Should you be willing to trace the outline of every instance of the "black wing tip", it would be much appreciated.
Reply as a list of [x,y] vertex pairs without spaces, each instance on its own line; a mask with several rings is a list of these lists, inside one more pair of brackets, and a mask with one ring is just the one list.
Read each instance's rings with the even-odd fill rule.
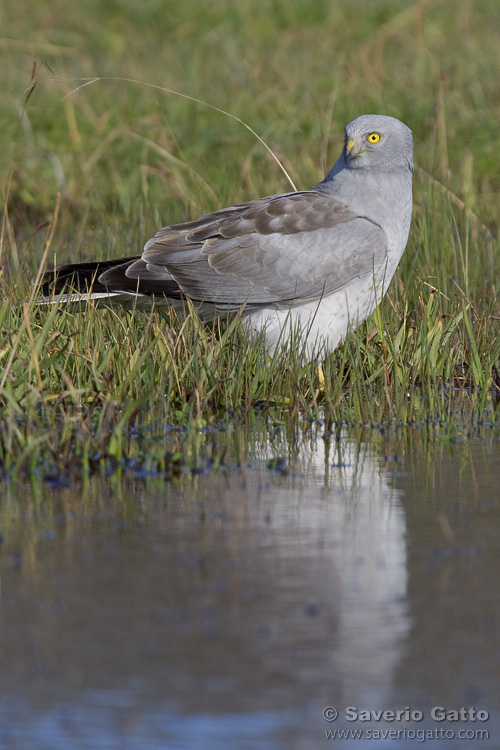
[[112,260],[66,264],[47,271],[43,274],[40,284],[40,291],[45,296],[57,294],[70,289],[80,293],[87,293],[92,292],[97,293],[109,291],[109,285],[100,282],[100,276],[109,269],[135,261],[138,257],[131,257]]
[[85,263],[67,264],[45,272],[40,283],[40,293],[47,298],[65,292],[73,292],[83,294],[116,293],[123,292],[148,296],[169,297],[179,299],[183,297],[180,286],[173,280],[156,279],[145,274],[132,277],[127,276],[126,272],[130,265],[141,259],[138,256],[106,261],[100,261]]

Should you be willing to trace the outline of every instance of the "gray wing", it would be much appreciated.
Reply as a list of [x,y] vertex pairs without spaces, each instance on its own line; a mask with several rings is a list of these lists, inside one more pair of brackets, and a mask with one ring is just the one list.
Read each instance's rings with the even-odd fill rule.
[[383,229],[371,220],[353,212],[343,203],[318,190],[272,196],[216,212],[196,221],[164,228],[146,245],[141,259],[127,267],[127,277],[168,285],[175,281],[185,296],[226,308],[242,305],[314,300],[340,289],[354,278],[370,275],[384,262],[387,254],[387,237]]

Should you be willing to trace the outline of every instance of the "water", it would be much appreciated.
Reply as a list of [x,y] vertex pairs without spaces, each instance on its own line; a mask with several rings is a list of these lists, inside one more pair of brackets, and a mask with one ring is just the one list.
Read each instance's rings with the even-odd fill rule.
[[[253,441],[240,467],[228,460],[226,470],[181,476],[175,483],[130,477],[121,480],[95,477],[86,488],[3,487],[0,505],[0,749],[36,750],[77,748],[273,750],[327,746],[345,748],[499,748],[500,621],[498,590],[500,507],[500,445],[494,440],[469,440],[454,446],[435,441],[430,449],[420,436],[405,442],[364,431],[325,441],[319,433],[305,438],[291,452],[284,442]],[[438,721],[431,712],[434,706],[455,712],[466,706],[468,721]],[[342,729],[366,733],[364,738],[328,738],[326,732]],[[385,721],[373,711],[403,711],[399,720]],[[337,721],[326,721],[322,713],[331,707],[338,711]],[[480,730],[489,734],[467,739],[458,734]],[[265,460],[284,456],[272,471]],[[477,721],[477,712],[487,712],[488,721]]]

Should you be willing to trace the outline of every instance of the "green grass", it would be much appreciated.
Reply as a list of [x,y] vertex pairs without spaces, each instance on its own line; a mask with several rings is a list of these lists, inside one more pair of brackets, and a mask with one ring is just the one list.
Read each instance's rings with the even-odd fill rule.
[[[495,0],[448,2],[345,1],[334,3],[307,0],[193,3],[103,3],[93,0],[74,8],[54,0],[36,8],[7,0],[0,11],[0,53],[4,78],[1,101],[0,172],[4,204],[1,238],[0,337],[0,465],[10,477],[42,466],[83,475],[104,465],[122,466],[129,461],[173,474],[181,462],[221,461],[208,450],[210,432],[234,420],[245,425],[262,414],[272,429],[326,419],[327,428],[337,425],[445,425],[446,434],[497,427],[500,345],[498,334],[500,270],[499,225],[500,190],[498,108],[500,97],[500,18]],[[269,360],[260,341],[250,341],[237,323],[216,329],[202,325],[192,313],[185,322],[159,313],[88,309],[84,314],[38,306],[29,286],[45,257],[49,263],[135,254],[159,226],[188,219],[229,204],[287,189],[289,183],[275,160],[248,128],[212,108],[225,109],[259,134],[279,158],[298,188],[310,187],[322,178],[341,150],[344,124],[363,112],[387,113],[403,119],[415,132],[414,220],[408,247],[386,298],[373,316],[324,362],[325,386],[319,387],[314,364],[302,359],[299,342]],[[208,103],[209,107],[161,89],[175,90]],[[110,77],[77,90],[82,80]]]

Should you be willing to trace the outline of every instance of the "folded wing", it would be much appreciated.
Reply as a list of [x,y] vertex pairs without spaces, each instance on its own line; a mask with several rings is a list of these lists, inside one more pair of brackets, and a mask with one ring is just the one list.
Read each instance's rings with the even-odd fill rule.
[[386,233],[378,224],[349,210],[346,205],[319,189],[309,191],[276,195],[221,210],[194,221],[163,228],[146,244],[142,256],[97,264],[65,266],[58,270],[57,287],[66,279],[82,278],[86,282],[94,274],[99,291],[138,293],[190,298],[196,301],[214,303],[218,308],[229,310],[246,303],[251,306],[281,303],[293,304],[318,299],[340,289],[357,277],[371,276],[385,261],[388,249]]

